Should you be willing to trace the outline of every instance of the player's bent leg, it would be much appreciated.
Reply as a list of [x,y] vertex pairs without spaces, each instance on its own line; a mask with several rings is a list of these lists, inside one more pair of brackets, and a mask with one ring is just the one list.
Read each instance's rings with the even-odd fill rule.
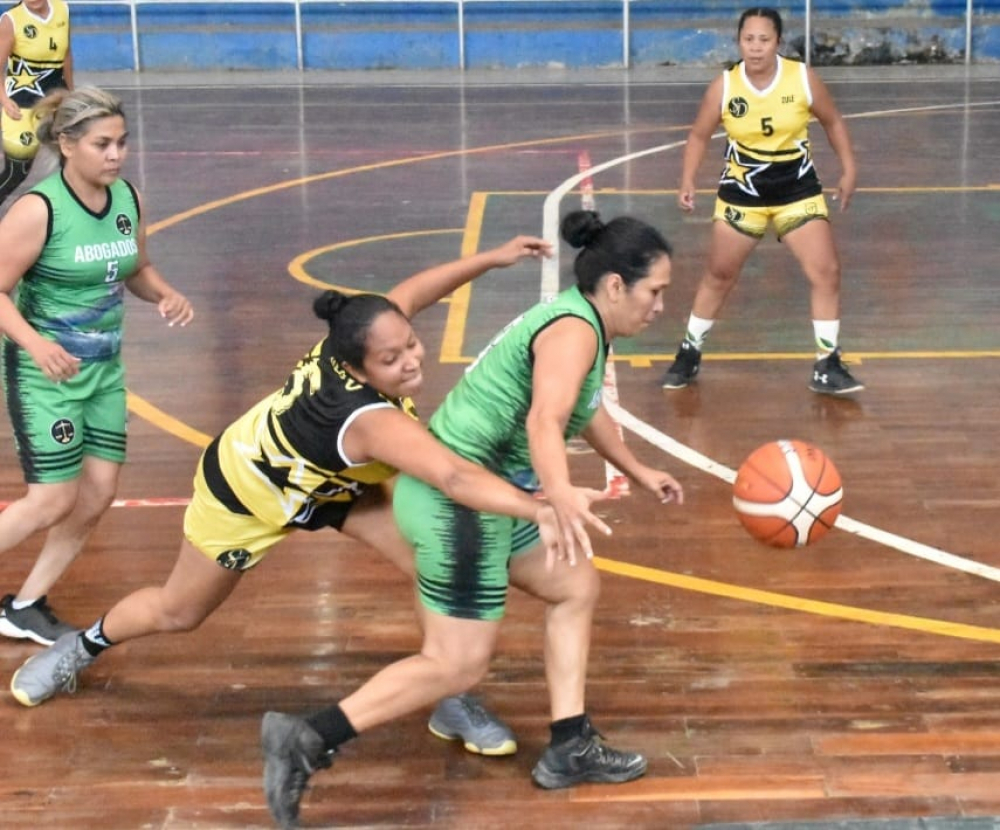
[[233,591],[241,578],[242,571],[229,569],[208,558],[185,539],[182,544],[173,570],[164,585],[139,589],[118,602],[104,617],[103,630],[108,640],[115,644],[157,633],[176,633],[194,630],[218,608]]

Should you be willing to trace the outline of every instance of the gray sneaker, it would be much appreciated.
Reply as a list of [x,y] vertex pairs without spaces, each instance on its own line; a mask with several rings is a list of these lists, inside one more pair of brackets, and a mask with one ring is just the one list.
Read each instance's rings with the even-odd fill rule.
[[52,611],[47,602],[47,597],[43,596],[26,608],[16,610],[13,606],[15,595],[9,594],[0,599],[0,634],[17,639],[30,639],[42,645],[51,646],[61,635],[74,631],[74,627],[60,621]]
[[271,815],[283,830],[297,827],[301,799],[311,775],[319,769],[330,767],[336,750],[326,750],[322,737],[302,718],[276,712],[267,712],[263,717],[261,729],[261,740],[264,757],[264,790]]
[[511,755],[517,751],[516,737],[510,727],[484,707],[475,696],[464,694],[443,699],[435,709],[428,723],[429,730],[438,737],[447,740],[461,740],[469,752],[491,756]]
[[61,636],[51,647],[28,659],[14,675],[9,686],[16,700],[25,706],[34,707],[60,692],[75,693],[77,684],[77,674],[97,659],[85,650],[82,643],[82,632],[72,631]]
[[563,788],[586,782],[601,783],[622,783],[641,777],[647,770],[647,760],[639,753],[616,750],[604,744],[602,737],[588,719],[584,726],[583,734],[564,743],[547,747],[532,772],[533,779],[538,786],[547,789]]

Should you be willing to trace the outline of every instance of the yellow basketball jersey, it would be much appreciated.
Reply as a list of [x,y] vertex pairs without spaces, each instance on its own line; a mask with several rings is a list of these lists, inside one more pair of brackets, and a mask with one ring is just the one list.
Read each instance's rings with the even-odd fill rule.
[[49,10],[46,16],[36,16],[22,2],[5,12],[4,16],[10,19],[14,29],[14,45],[7,63],[5,81],[7,94],[21,107],[30,107],[51,90],[65,86],[63,67],[70,45],[69,9],[64,0],[48,0]]
[[742,60],[724,74],[721,119],[727,134],[726,166],[720,179],[720,197],[734,204],[749,205],[790,203],[822,192],[813,168],[808,133],[812,96],[805,64],[779,56],[776,75],[767,89],[759,90],[748,80]]

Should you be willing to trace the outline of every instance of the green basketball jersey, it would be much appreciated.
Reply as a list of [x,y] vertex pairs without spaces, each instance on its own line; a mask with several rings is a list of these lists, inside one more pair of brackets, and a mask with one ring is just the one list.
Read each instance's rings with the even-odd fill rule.
[[587,425],[600,405],[608,347],[602,323],[596,308],[574,287],[559,294],[553,301],[537,305],[507,325],[483,351],[448,395],[428,423],[431,432],[461,456],[476,462],[521,488],[529,490],[538,488],[537,476],[532,468],[525,423],[532,399],[532,346],[537,335],[556,320],[569,316],[582,318],[595,328],[598,338],[597,356],[582,386],[564,434],[566,440],[579,434]]
[[103,211],[95,214],[81,204],[65,182],[60,171],[42,181],[30,191],[46,200],[50,215],[49,234],[40,256],[18,284],[17,307],[26,320],[44,336],[57,341],[70,353],[82,359],[103,360],[113,358],[119,353],[124,310],[124,281],[134,273],[138,264],[139,203],[136,193],[128,182],[119,179],[108,188],[108,201]]

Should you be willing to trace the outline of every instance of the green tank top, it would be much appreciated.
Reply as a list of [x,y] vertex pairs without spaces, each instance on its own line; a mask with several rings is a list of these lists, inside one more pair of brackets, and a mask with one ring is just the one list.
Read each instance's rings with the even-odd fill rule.
[[85,360],[107,360],[119,355],[124,311],[124,281],[134,273],[138,264],[139,205],[137,195],[129,183],[120,178],[109,187],[107,206],[99,213],[93,213],[81,204],[64,180],[60,170],[44,180],[29,191],[46,200],[49,212],[49,232],[41,254],[18,285],[17,306],[22,315],[41,335],[58,342],[71,354]]
[[598,337],[597,356],[585,379],[564,433],[567,440],[582,432],[600,406],[608,347],[602,323],[596,308],[574,287],[559,294],[553,301],[537,305],[507,325],[481,353],[430,419],[429,428],[438,439],[461,456],[478,463],[516,486],[529,491],[538,489],[539,483],[531,464],[525,421],[531,404],[533,359],[532,346],[537,335],[555,321],[567,316],[581,317],[593,327]]

